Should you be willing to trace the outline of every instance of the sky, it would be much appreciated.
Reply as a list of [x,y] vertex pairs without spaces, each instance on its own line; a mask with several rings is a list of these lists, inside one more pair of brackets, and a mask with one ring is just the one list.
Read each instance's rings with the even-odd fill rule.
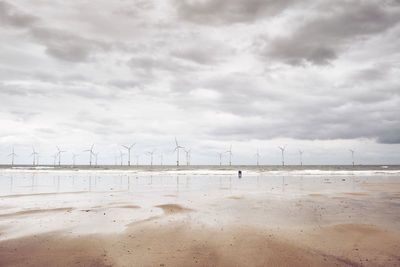
[[[132,150],[131,161],[136,163],[136,154],[140,164],[150,164],[149,151],[155,151],[153,164],[159,164],[163,153],[163,164],[175,164],[175,136],[181,146],[191,150],[191,164],[219,164],[217,153],[223,152],[223,164],[228,162],[227,150],[232,146],[232,164],[256,164],[255,153],[259,150],[261,164],[281,164],[281,155],[278,146],[286,146],[286,164],[299,164],[299,150],[303,151],[303,164],[351,164],[351,149],[355,150],[355,164],[400,164],[400,0],[167,0],[163,1],[143,0],[82,0],[78,1],[56,0],[0,0],[0,163],[9,163],[13,146],[17,155],[16,164],[32,163],[32,145],[40,154],[39,163],[52,163],[57,145],[63,150],[62,163],[70,165],[73,153],[79,154],[76,163],[87,164],[89,155],[85,150],[95,143],[94,150],[99,153],[99,164],[114,164],[121,151],[127,153],[121,146],[136,143]],[[185,162],[185,154],[181,150],[181,162]]]

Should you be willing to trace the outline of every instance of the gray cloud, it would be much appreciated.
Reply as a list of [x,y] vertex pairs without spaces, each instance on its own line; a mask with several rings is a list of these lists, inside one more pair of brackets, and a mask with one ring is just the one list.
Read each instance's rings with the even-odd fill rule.
[[38,42],[46,47],[45,52],[49,55],[58,59],[73,62],[81,62],[89,60],[92,54],[101,51],[107,51],[110,49],[110,45],[105,42],[86,38],[80,36],[63,30],[41,26],[38,25],[45,23],[38,17],[25,12],[11,4],[2,1],[0,4],[0,23],[5,24],[3,25],[18,27],[22,29],[25,29],[34,42]]
[[[365,139],[377,149],[369,162],[380,160],[383,154],[399,144],[400,115],[400,56],[398,35],[400,31],[399,2],[394,0],[284,1],[260,0],[169,0],[156,5],[154,1],[36,1],[17,0],[0,2],[0,123],[7,133],[0,137],[0,148],[15,144],[47,143],[53,154],[54,144],[90,144],[95,142],[98,150],[133,139],[144,147],[158,146],[169,149],[175,136],[184,143],[194,148],[198,157],[235,142],[235,153],[239,158],[246,150],[236,151],[239,146],[248,147],[289,140],[296,145],[308,143],[317,152],[318,145],[332,147],[355,146]],[[393,154],[390,163],[399,157]]]
[[260,19],[279,14],[282,11],[289,6],[296,4],[297,1],[287,0],[273,1],[275,0],[249,0],[245,1],[237,0],[210,0],[202,1],[176,0],[179,18],[196,23],[203,24],[227,24],[243,22],[252,22]]
[[203,45],[187,45],[174,50],[171,53],[172,56],[199,64],[204,65],[212,65],[220,63],[224,61],[229,57],[233,57],[236,52],[229,45],[219,42],[207,39],[203,40],[200,37],[198,41]]
[[62,60],[74,62],[80,62],[89,60],[91,54],[101,51],[107,51],[111,48],[107,43],[99,41],[89,39],[85,38],[63,31],[52,29],[35,27],[31,29],[31,33],[34,39],[42,44],[46,46],[46,53],[52,56]]
[[0,1],[0,25],[10,26],[17,27],[27,27],[35,23],[38,19],[37,17],[24,12],[20,10],[20,9],[9,3],[4,1]]
[[271,59],[281,61],[293,65],[301,65],[307,63],[318,65],[324,65],[328,64],[339,56],[340,52],[344,50],[351,42],[381,34],[387,30],[394,27],[400,20],[400,11],[398,8],[388,7],[380,2],[347,1],[339,4],[330,3],[321,6],[321,8],[328,8],[329,12],[320,10],[317,17],[306,22],[297,29],[290,35],[269,40],[265,40],[265,46],[264,55]]

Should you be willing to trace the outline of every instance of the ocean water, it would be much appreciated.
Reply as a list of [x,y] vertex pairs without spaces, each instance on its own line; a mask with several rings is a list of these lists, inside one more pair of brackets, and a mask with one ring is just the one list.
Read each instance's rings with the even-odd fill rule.
[[[210,166],[187,166],[178,168],[171,166],[155,166],[151,168],[146,166],[123,168],[111,166],[104,166],[96,168],[69,168],[65,166],[61,168],[54,168],[47,166],[33,168],[29,167],[5,168],[0,169],[0,196],[5,196],[25,194],[102,192],[129,192],[141,194],[182,194],[198,192],[216,192],[220,191],[239,192],[257,192],[289,196],[295,196],[305,194],[326,194],[363,192],[367,189],[366,185],[377,184],[387,184],[400,182],[400,166],[308,166],[304,167],[294,166],[285,167],[271,166],[234,166],[230,167]],[[240,179],[237,174],[238,169],[242,170],[243,175]]]

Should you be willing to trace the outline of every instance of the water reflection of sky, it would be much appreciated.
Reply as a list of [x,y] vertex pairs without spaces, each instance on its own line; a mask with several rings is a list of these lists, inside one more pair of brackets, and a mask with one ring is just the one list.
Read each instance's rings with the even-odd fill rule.
[[211,192],[221,190],[256,192],[264,192],[289,195],[297,195],[315,193],[329,193],[360,192],[364,190],[360,185],[367,183],[395,182],[400,180],[400,176],[309,176],[273,176],[264,174],[256,176],[244,176],[240,180],[237,176],[221,175],[164,175],[160,174],[152,175],[137,174],[129,175],[125,173],[84,173],[42,172],[15,172],[11,173],[0,173],[0,195],[4,196],[8,195],[74,192],[104,192],[123,191],[147,194],[171,194],[197,192]]

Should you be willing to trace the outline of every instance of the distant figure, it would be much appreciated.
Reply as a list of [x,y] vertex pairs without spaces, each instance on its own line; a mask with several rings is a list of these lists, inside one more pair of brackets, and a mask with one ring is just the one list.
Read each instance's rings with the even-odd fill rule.
[[242,171],[240,169],[238,172],[238,178],[242,178]]

